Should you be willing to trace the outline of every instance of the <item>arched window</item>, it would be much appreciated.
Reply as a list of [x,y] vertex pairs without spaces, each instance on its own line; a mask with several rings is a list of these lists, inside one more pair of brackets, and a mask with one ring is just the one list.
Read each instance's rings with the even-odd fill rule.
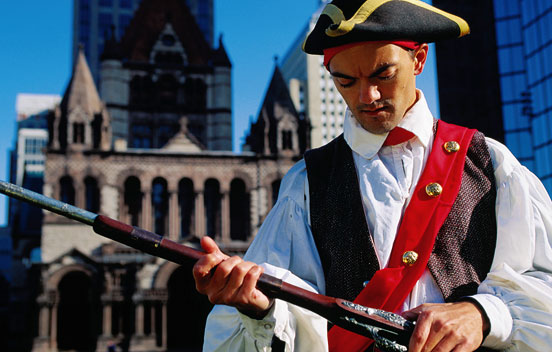
[[75,189],[73,185],[73,181],[71,177],[69,176],[65,176],[60,179],[60,200],[63,202],[73,205],[75,205]]
[[290,130],[282,130],[282,150],[293,150],[293,144],[292,135],[292,131]]
[[95,178],[89,176],[84,179],[85,187],[85,209],[95,213],[99,212],[100,204],[100,194],[97,182]]
[[195,196],[193,186],[193,181],[187,178],[183,178],[179,183],[178,192],[178,196],[180,215],[180,237],[183,239],[188,237],[193,234],[193,230],[195,202]]
[[141,212],[142,206],[142,198],[141,185],[140,181],[137,177],[131,176],[126,179],[124,186],[124,202],[127,210],[130,223],[134,226],[139,226]]
[[205,227],[207,232],[206,235],[213,237],[217,237],[222,233],[220,232],[221,226],[221,199],[219,182],[214,179],[208,179],[205,183],[204,191],[204,195],[206,227]]
[[160,235],[165,235],[167,230],[168,224],[168,199],[167,184],[166,180],[161,178],[157,178],[153,180],[152,187],[152,204],[154,223],[154,232]]
[[280,187],[281,181],[281,179],[276,179],[278,180],[273,181],[271,185],[272,193],[272,205],[274,205],[277,201]]
[[246,191],[245,183],[240,179],[235,179],[231,182],[230,189],[230,236],[232,240],[238,240],[245,241],[249,238],[250,210],[250,202],[249,195]]
[[102,137],[102,126],[103,118],[101,114],[95,114],[94,119],[92,123],[92,130],[93,148],[97,149],[100,148]]
[[73,143],[78,144],[83,144],[85,141],[85,127],[84,123],[79,123],[75,122],[74,124],[73,122]]

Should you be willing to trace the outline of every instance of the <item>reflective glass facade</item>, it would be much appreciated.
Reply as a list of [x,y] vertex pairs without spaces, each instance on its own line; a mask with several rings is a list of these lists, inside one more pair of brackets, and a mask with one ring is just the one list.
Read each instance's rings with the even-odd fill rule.
[[518,159],[541,179],[550,194],[552,194],[552,2],[548,0],[494,0],[494,8],[497,38],[498,57],[505,138],[506,144]]

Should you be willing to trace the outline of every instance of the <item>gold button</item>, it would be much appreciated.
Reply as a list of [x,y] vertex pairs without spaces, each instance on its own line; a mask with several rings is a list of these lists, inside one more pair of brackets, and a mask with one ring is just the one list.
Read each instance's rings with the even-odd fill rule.
[[408,266],[411,266],[416,263],[419,254],[414,251],[408,251],[403,254],[402,259],[403,263]]
[[439,183],[433,182],[434,183],[429,183],[426,187],[426,193],[431,197],[435,197],[439,196],[442,192],[442,187]]
[[445,143],[444,143],[443,147],[448,153],[452,153],[457,152],[460,150],[460,146],[458,142],[454,141],[449,141]]

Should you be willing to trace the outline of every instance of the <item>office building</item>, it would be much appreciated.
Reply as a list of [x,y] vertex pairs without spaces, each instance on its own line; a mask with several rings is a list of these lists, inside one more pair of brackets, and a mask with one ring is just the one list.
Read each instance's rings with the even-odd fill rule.
[[502,111],[504,120],[505,142],[518,159],[530,169],[541,179],[548,191],[552,195],[552,2],[541,0],[494,0],[494,10],[497,32],[498,59],[502,100]]
[[282,59],[280,65],[281,74],[288,85],[291,96],[297,110],[302,116],[310,122],[310,147],[318,147],[327,143],[337,136],[342,133],[344,119],[347,105],[337,90],[329,73],[323,64],[323,56],[306,55],[302,50],[302,44],[306,36],[314,26],[327,1],[322,0],[319,8],[312,16],[310,20],[298,36]]
[[464,38],[437,44],[439,91],[441,107],[441,116],[444,120],[479,129],[487,135],[505,143],[517,158],[541,179],[548,191],[552,194],[552,2],[541,0],[474,0],[470,1],[434,0],[435,5],[465,18],[471,26],[471,34]]

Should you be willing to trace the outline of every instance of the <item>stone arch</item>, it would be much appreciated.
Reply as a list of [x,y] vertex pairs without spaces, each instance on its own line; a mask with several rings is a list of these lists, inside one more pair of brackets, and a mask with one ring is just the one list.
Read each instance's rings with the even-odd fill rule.
[[51,273],[45,281],[44,287],[44,291],[56,291],[59,284],[63,277],[67,274],[71,272],[78,271],[82,272],[88,276],[93,282],[95,284],[97,283],[96,272],[95,268],[84,264],[76,263],[75,264],[65,265],[59,269]]
[[59,278],[57,289],[56,316],[56,321],[54,321],[57,333],[56,339],[57,343],[57,347],[61,350],[91,350],[96,347],[97,340],[100,333],[99,324],[101,320],[100,299],[100,291],[95,282],[96,281],[94,277],[81,270],[72,270],[67,272]]
[[239,178],[240,179],[245,183],[247,192],[251,192],[256,186],[255,182],[250,175],[246,172],[240,169],[234,169],[233,171],[233,175],[232,180]]

